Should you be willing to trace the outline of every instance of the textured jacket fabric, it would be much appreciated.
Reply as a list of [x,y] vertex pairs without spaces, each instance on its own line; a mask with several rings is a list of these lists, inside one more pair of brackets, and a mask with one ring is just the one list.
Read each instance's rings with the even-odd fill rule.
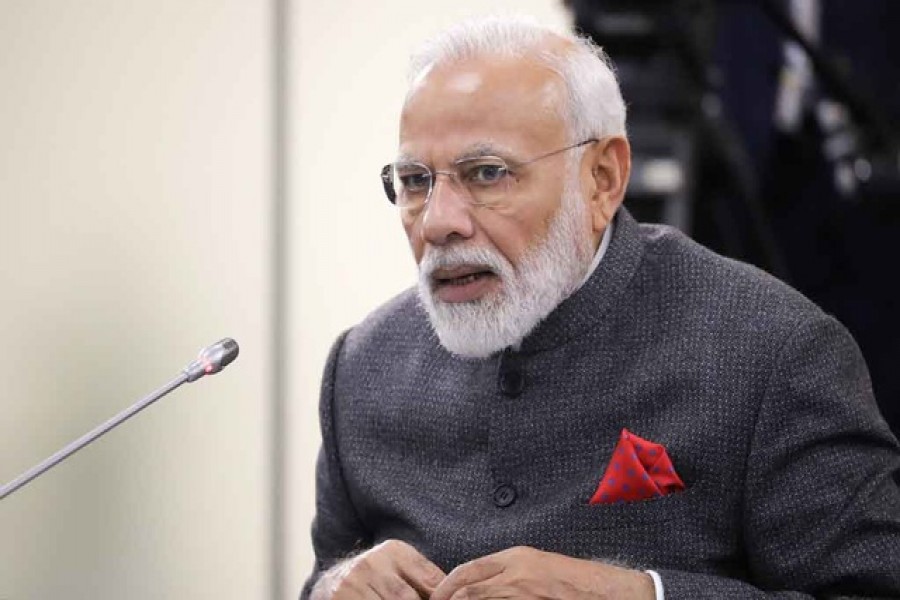
[[[792,289],[752,267],[717,256],[670,228],[637,224],[624,209],[619,211],[609,251],[590,279],[532,332],[519,347],[480,361],[455,357],[440,346],[412,289],[396,297],[336,341],[326,367],[321,394],[322,445],[317,466],[317,496],[313,535],[316,563],[302,598],[323,570],[353,552],[392,538],[406,540],[446,571],[469,560],[517,545],[658,570],[668,600],[713,598],[900,597],[900,450],[876,407],[861,354],[845,329]],[[588,505],[623,428],[665,446],[686,491],[642,502]]]

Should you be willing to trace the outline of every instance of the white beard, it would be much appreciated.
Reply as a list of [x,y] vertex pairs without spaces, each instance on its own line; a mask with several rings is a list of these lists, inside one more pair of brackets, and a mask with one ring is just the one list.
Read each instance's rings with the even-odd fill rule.
[[[517,345],[564,300],[579,287],[593,258],[594,251],[588,225],[587,207],[582,199],[576,178],[569,178],[558,210],[552,221],[545,237],[523,255],[517,269],[493,247],[475,247],[463,245],[428,246],[419,267],[418,294],[441,344],[450,352],[468,358],[484,358],[507,347]],[[431,275],[436,269],[472,264],[488,266],[500,279],[500,291],[474,301],[459,303],[446,303],[435,297]]]

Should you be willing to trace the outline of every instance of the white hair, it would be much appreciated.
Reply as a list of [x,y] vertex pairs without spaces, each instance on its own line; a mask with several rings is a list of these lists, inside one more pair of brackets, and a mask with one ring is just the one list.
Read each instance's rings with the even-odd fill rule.
[[[603,50],[588,38],[567,33],[561,34],[529,17],[493,16],[464,21],[449,28],[423,44],[410,58],[409,83],[415,82],[426,69],[467,59],[493,56],[534,59],[559,75],[566,89],[568,104],[560,115],[567,124],[572,143],[612,135],[626,135],[626,109],[612,64]],[[555,39],[571,42],[560,48],[553,48],[547,43]]]
[[[567,177],[560,205],[543,240],[530,248],[515,267],[493,246],[478,247],[467,244],[454,244],[446,246],[428,246],[419,267],[419,298],[428,315],[431,325],[441,344],[451,353],[468,358],[485,358],[507,347],[517,345],[565,299],[580,287],[593,258],[594,249],[586,228],[588,208],[582,199],[578,178]],[[447,303],[440,300],[432,289],[432,277],[435,269],[473,264],[488,266],[500,279],[502,287],[499,293],[472,301],[460,303]]]

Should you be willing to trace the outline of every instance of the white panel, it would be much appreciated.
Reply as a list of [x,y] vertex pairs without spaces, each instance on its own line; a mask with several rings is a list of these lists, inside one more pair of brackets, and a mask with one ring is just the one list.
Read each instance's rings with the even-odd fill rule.
[[364,0],[296,0],[292,21],[293,56],[292,181],[290,290],[292,365],[289,382],[287,532],[288,547],[285,598],[294,597],[313,564],[309,527],[313,512],[314,461],[319,439],[317,414],[318,388],[328,349],[339,332],[361,320],[369,311],[414,282],[415,269],[398,216],[383,196],[378,176],[380,167],[396,154],[397,120],[405,89],[406,63],[410,51],[433,32],[464,17],[492,11],[530,14],[555,27],[566,28],[569,17],[557,0],[441,0],[437,1],[395,0],[374,3]]
[[269,3],[240,0],[84,0],[3,0],[0,4],[0,376],[0,480],[6,481],[174,376],[201,346],[227,335],[242,343],[242,357],[223,373],[180,390],[0,503],[0,598],[154,599],[265,598],[268,590],[267,384],[269,155],[270,151]]

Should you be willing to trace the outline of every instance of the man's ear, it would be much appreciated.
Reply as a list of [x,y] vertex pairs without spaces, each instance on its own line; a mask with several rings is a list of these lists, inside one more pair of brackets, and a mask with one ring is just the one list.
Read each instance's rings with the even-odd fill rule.
[[623,201],[629,179],[631,166],[631,157],[630,144],[624,136],[609,136],[598,141],[585,152],[582,164],[583,184],[588,184],[582,189],[589,190],[588,205],[592,218],[592,229],[598,234],[604,230]]

